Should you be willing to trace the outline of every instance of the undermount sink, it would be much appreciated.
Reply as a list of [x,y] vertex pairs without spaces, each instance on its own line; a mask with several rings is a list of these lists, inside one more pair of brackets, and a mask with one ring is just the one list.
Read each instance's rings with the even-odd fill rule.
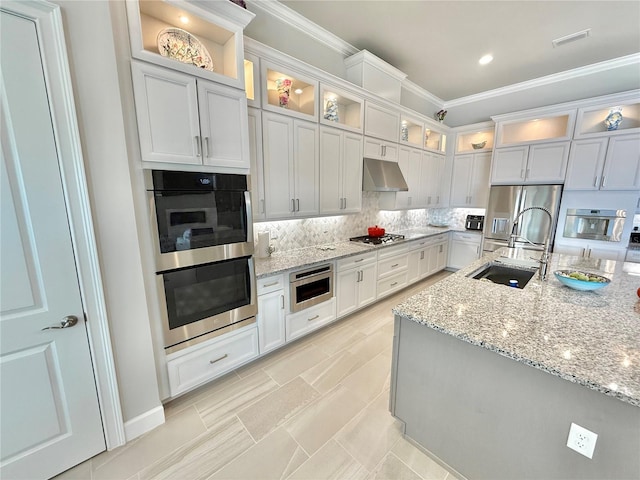
[[512,266],[508,266],[497,262],[492,262],[469,274],[466,276],[468,277],[480,280],[485,279],[495,283],[509,286],[511,280],[517,280],[517,288],[523,289],[526,285],[536,273],[536,269],[530,269],[516,268]]

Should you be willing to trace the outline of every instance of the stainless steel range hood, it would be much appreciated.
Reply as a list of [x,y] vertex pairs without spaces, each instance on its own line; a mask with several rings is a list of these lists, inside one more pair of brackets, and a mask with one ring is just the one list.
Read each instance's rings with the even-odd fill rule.
[[404,177],[397,163],[392,161],[386,161],[368,158],[364,157],[363,180],[363,191],[370,191],[388,192],[399,191],[408,191],[408,186]]

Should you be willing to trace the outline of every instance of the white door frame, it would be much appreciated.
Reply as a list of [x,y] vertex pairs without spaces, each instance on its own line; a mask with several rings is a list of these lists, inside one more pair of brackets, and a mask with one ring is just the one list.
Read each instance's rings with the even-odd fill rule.
[[52,121],[70,227],[82,301],[87,319],[87,328],[98,397],[107,449],[112,449],[126,443],[124,427],[111,342],[101,274],[96,243],[75,106],[60,7],[44,0],[35,0],[30,2],[3,0],[0,5],[1,9],[35,22],[42,59]]

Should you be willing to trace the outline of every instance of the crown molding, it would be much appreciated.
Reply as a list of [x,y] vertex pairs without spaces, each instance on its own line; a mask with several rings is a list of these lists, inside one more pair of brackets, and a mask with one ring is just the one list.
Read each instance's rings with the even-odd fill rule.
[[272,16],[286,23],[302,32],[310,36],[346,57],[359,52],[357,48],[323,28],[276,0],[247,0],[246,2],[251,8]]
[[527,81],[514,84],[500,88],[486,91],[481,93],[459,98],[444,102],[444,108],[446,109],[510,94],[577,78],[602,72],[613,69],[632,65],[636,64],[640,65],[640,53],[636,53],[618,58],[589,65],[573,69]]
[[361,64],[367,64],[374,67],[395,79],[401,82],[405,80],[407,76],[407,74],[401,71],[387,62],[381,59],[367,50],[362,50],[345,59],[344,62],[346,69]]

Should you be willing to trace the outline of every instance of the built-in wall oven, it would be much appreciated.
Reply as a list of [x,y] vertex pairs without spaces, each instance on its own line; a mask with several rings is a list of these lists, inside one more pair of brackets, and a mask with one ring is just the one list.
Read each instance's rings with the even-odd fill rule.
[[151,170],[146,175],[156,261],[156,280],[161,307],[165,348],[170,353],[254,322],[257,311],[255,275],[254,269],[252,216],[248,177],[244,175]]
[[564,237],[616,242],[621,241],[626,215],[626,210],[596,209],[567,209],[564,229],[563,234]]

